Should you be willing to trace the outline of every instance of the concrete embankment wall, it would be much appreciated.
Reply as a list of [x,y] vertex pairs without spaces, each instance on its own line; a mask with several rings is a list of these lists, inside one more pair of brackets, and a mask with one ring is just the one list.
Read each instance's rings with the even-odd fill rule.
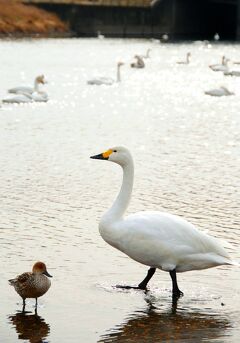
[[107,36],[112,37],[153,37],[157,38],[161,37],[163,33],[168,33],[172,39],[210,39],[217,31],[222,39],[235,39],[237,32],[237,4],[232,2],[219,3],[206,0],[163,0],[155,8],[147,7],[93,6],[87,6],[55,4],[45,4],[41,6],[51,11],[57,12],[63,20],[69,22],[71,29],[79,36],[96,36],[98,31]]

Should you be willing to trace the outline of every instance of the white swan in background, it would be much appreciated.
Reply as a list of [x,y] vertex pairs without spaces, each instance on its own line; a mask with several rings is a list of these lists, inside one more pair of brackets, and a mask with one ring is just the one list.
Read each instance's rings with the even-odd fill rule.
[[105,37],[101,32],[99,29],[97,32],[97,35],[98,39],[102,39],[101,40],[105,38]]
[[190,63],[191,58],[191,54],[189,51],[186,55],[186,60],[184,61],[178,61],[175,63],[180,64],[185,64],[186,65]]
[[23,93],[27,93],[32,94],[34,92],[38,92],[39,90],[39,85],[41,84],[45,84],[47,83],[45,79],[44,75],[40,75],[36,77],[34,81],[34,87],[25,86],[21,86],[9,89],[8,92],[11,93],[16,93],[14,94]]
[[87,84],[92,85],[111,85],[117,82],[120,82],[121,80],[120,68],[125,64],[122,62],[118,62],[117,67],[117,76],[116,80],[112,79],[113,78],[101,77],[95,78],[87,81]]
[[[103,153],[90,157],[96,159],[107,160],[119,164],[123,170],[123,179],[121,189],[115,201],[112,206],[103,216],[100,221],[99,230],[102,237],[106,242],[124,253],[134,260],[150,267],[146,277],[136,288],[142,289],[146,289],[147,284],[155,272],[156,268],[170,273],[173,287],[172,292],[174,297],[178,297],[184,294],[179,289],[177,284],[176,273],[188,271],[205,269],[222,265],[229,265],[236,264],[221,245],[216,238],[210,236],[194,227],[191,223],[178,216],[167,213],[154,211],[140,212],[124,217],[125,212],[129,204],[132,192],[134,177],[134,165],[132,157],[129,151],[123,146],[112,148]],[[111,181],[108,186],[111,187]]]
[[227,96],[234,95],[234,93],[229,91],[226,87],[222,86],[220,88],[216,89],[208,90],[210,91],[205,91],[205,94],[208,95],[221,97],[222,96]]
[[215,41],[219,41],[220,39],[220,35],[217,33],[215,33],[213,38],[214,38]]
[[169,35],[166,33],[164,34],[163,34],[161,38],[161,42],[162,42],[166,43],[169,39]]
[[134,57],[136,60],[137,61],[132,63],[129,65],[133,68],[141,69],[145,67],[145,64],[142,57],[138,55],[135,55]]
[[222,56],[222,62],[221,64],[217,64],[209,65],[210,66],[208,67],[214,71],[221,71],[223,72],[228,71],[228,62],[231,61],[224,56]]
[[14,96],[5,98],[1,101],[4,103],[11,103],[11,104],[15,103],[19,104],[24,103],[30,103],[34,102],[33,98],[32,98],[31,94],[23,93],[24,94],[18,93],[20,94],[15,94]]
[[238,70],[231,70],[233,71],[228,70],[224,72],[224,75],[227,76],[233,76],[240,77],[240,71]]
[[47,102],[49,99],[47,94],[48,93],[39,91],[40,92],[33,92],[32,94],[26,93],[18,93],[11,97],[6,98],[1,101],[4,103],[15,103],[19,104],[24,103],[43,102]]
[[146,59],[150,58],[150,54],[151,50],[152,49],[148,48],[145,55],[141,55],[140,57]]

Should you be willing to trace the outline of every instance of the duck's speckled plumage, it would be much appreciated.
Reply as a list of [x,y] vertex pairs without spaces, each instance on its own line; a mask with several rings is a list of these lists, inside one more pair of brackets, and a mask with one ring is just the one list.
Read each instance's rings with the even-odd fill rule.
[[47,276],[51,277],[50,276],[47,271],[45,264],[41,262],[38,262],[34,264],[32,272],[26,272],[20,275],[19,275],[13,279],[9,280],[10,285],[14,287],[16,291],[23,299],[24,300],[27,298],[33,298],[37,299],[37,298],[42,296],[43,295],[47,292],[51,285],[51,282]]

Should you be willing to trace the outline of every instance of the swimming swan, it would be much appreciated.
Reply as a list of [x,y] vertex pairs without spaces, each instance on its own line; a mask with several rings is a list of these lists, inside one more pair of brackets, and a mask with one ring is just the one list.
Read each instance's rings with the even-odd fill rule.
[[116,80],[112,79],[113,78],[101,77],[93,79],[87,81],[87,84],[92,85],[111,85],[117,82],[119,82],[121,81],[121,77],[120,70],[121,66],[125,65],[124,64],[123,62],[118,62],[117,67],[117,76]]
[[48,96],[46,92],[42,92],[41,91],[37,92],[33,92],[32,94],[28,93],[18,93],[11,97],[8,97],[2,100],[3,103],[15,103],[19,104],[24,103],[43,102],[47,102],[48,100]]
[[150,54],[151,50],[152,49],[148,48],[145,55],[141,55],[140,57],[144,59],[146,59],[150,58]]
[[12,88],[7,91],[10,93],[15,93],[15,94],[23,93],[27,94],[26,93],[32,94],[34,92],[39,92],[39,85],[41,84],[45,84],[47,83],[45,79],[44,75],[40,75],[36,77],[34,81],[34,87],[23,86]]
[[235,264],[225,250],[219,243],[217,239],[206,234],[200,231],[189,222],[178,216],[167,213],[154,211],[140,212],[124,217],[124,214],[130,201],[133,186],[134,174],[134,165],[132,157],[129,151],[124,147],[114,147],[105,152],[91,157],[93,159],[107,160],[119,164],[123,170],[123,179],[120,192],[112,206],[103,216],[100,221],[99,228],[100,234],[106,242],[124,253],[134,260],[150,267],[146,277],[138,286],[133,288],[145,289],[149,281],[154,274],[157,268],[170,273],[172,281],[172,293],[174,297],[179,297],[184,294],[178,288],[176,273],[194,270],[199,270],[213,267],[221,265],[230,265]]
[[220,64],[209,65],[209,68],[213,70],[214,71],[218,71],[227,72],[228,70],[228,65],[229,59],[227,59],[224,55],[222,58],[222,63]]
[[15,96],[5,98],[1,101],[4,103],[15,103],[19,104],[24,103],[30,103],[34,102],[34,101],[31,94],[25,93],[21,93],[17,94],[13,95]]
[[206,96],[207,95],[216,96],[220,97],[221,96],[227,96],[234,95],[234,93],[229,91],[226,87],[222,86],[221,87],[217,89],[213,89],[208,91],[205,91]]
[[185,61],[181,61],[175,62],[178,64],[185,64],[186,65],[190,63],[191,55],[191,54],[189,51],[186,56],[186,60]]
[[133,68],[138,68],[140,69],[145,67],[145,64],[142,57],[138,55],[135,55],[134,57],[136,60],[137,61],[132,63],[129,65]]

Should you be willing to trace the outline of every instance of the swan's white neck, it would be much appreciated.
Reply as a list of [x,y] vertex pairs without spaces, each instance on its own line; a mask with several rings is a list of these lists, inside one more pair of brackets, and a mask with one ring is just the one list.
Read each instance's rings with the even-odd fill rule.
[[122,218],[129,204],[131,197],[133,187],[134,173],[134,166],[133,161],[131,158],[126,165],[122,166],[123,170],[123,176],[122,185],[119,193],[111,208],[108,210],[104,216],[104,219],[110,218],[112,220],[117,220]]
[[35,79],[34,84],[34,90],[35,92],[39,92],[39,84],[37,79]]
[[121,66],[119,65],[118,64],[117,71],[117,82],[120,82],[121,80],[120,70]]

